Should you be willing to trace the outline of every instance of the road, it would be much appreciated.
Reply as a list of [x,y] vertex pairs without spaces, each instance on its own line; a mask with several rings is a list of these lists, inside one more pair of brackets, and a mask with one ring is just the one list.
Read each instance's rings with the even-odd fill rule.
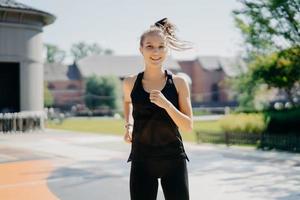
[[[0,200],[80,200],[84,199],[95,200],[129,200],[129,179],[130,163],[126,162],[130,149],[130,145],[124,143],[121,137],[68,131],[46,130],[46,132],[19,134],[0,134]],[[185,147],[190,160],[188,164],[190,191],[191,200],[300,200],[300,154],[273,151],[269,152],[257,150],[249,147],[228,147],[220,145],[185,143]],[[164,200],[160,186],[157,200]]]

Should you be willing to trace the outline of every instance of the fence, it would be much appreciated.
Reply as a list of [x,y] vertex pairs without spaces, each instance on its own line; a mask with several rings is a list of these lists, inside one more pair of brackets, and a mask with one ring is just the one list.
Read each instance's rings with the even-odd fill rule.
[[300,152],[300,136],[299,132],[298,134],[271,134],[265,133],[261,135],[261,137],[260,148],[265,149],[276,149],[289,151],[294,152]]
[[294,152],[300,152],[300,134],[274,134],[264,133],[260,134],[242,133],[219,133],[196,131],[196,137],[197,143],[202,143],[200,142],[209,143],[232,145],[236,144],[241,145],[255,145],[259,148],[267,150],[272,149],[284,150]]
[[203,142],[214,143],[221,143],[229,145],[234,144],[257,144],[257,143],[260,139],[261,135],[260,134],[240,133],[213,133],[203,132],[197,131],[196,133],[197,143]]
[[46,116],[43,112],[35,111],[24,111],[26,112],[14,113],[0,113],[0,133],[8,133],[27,132],[31,131],[42,130],[44,127],[44,120]]

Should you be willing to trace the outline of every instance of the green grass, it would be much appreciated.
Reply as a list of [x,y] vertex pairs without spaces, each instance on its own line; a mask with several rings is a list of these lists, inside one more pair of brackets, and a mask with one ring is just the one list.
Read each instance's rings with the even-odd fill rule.
[[194,124],[194,131],[211,132],[222,132],[219,121],[195,121]]
[[[124,135],[124,121],[121,119],[110,119],[88,118],[81,118],[79,119],[73,118],[71,119],[67,119],[61,124],[57,124],[48,120],[47,124],[47,128],[56,129],[69,130],[87,132],[91,132],[105,134]],[[194,121],[194,132],[190,133],[185,132],[181,131],[182,136],[184,141],[196,142],[195,132],[196,130],[207,132],[219,132],[221,131],[219,123],[216,121]]]
[[205,111],[193,110],[193,116],[199,116],[206,115],[210,115],[211,113],[207,111]]
[[107,119],[91,118],[77,119],[73,118],[71,119],[66,119],[62,124],[58,124],[50,121],[48,121],[47,126],[47,128],[55,129],[70,130],[86,132],[103,133],[119,135],[123,134],[123,130],[124,122],[123,120],[111,119]]

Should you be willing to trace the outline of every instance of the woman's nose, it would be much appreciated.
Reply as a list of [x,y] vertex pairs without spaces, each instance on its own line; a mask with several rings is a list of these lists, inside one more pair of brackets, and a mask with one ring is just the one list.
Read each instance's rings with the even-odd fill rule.
[[160,53],[159,48],[153,48],[153,53],[159,53],[159,51]]

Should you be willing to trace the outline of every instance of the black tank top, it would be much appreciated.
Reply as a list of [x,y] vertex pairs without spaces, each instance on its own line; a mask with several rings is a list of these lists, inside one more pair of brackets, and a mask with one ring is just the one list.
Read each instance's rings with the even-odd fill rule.
[[[159,159],[169,159],[184,158],[188,160],[177,125],[175,123],[164,109],[151,102],[149,98],[150,94],[144,90],[142,83],[144,72],[140,72],[137,77],[131,93],[131,97],[133,108],[133,113],[132,113],[134,121],[132,138],[131,152],[127,162],[134,160]],[[164,96],[178,109],[179,108],[177,91],[173,81],[171,72],[165,70],[165,74],[167,79],[164,87],[161,91]]]

